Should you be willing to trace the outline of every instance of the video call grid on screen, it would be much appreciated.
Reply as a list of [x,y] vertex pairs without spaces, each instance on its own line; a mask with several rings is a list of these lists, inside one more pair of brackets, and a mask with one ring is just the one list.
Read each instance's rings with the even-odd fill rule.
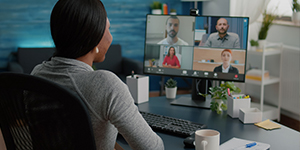
[[[170,15],[147,15],[146,24],[144,66],[144,73],[148,74],[177,76],[188,77],[203,78],[217,80],[225,80],[243,82],[245,81],[245,76],[246,64],[248,28],[249,18],[247,17],[230,17],[208,16],[189,16],[175,15],[179,19],[177,37],[185,42],[179,45],[177,44],[162,43],[163,39],[167,38],[167,21]],[[221,18],[225,19],[230,27],[226,30],[230,37],[234,37],[233,40],[229,38],[224,40],[225,42],[229,41],[235,43],[231,46],[223,46],[205,45],[210,42],[209,38],[215,36],[218,32],[216,28],[217,21]],[[171,46],[174,47],[176,55],[180,64],[180,68],[171,68],[163,67],[163,62]],[[234,69],[226,73],[222,73],[222,70],[216,71],[218,66],[222,65],[221,53],[225,49],[231,49],[231,59],[230,64]],[[237,43],[232,41],[237,40]]]

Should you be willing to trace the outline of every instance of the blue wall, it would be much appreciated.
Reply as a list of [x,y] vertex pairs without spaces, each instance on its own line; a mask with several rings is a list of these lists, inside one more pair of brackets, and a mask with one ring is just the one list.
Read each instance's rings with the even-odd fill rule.
[[57,1],[55,0],[40,1],[36,0],[28,0],[24,1],[20,0],[0,0],[0,68],[6,68],[9,54],[13,51],[17,51],[17,47],[46,47],[53,46],[51,37],[50,33],[49,24],[50,13],[54,3]]
[[[7,66],[7,62],[10,61],[10,53],[16,51],[18,47],[54,47],[51,37],[49,24],[50,22],[50,14],[53,7],[57,0],[0,0],[0,70],[5,70]],[[121,44],[123,56],[142,61],[143,60],[144,48],[145,26],[146,14],[150,14],[150,5],[154,0],[102,0],[106,8],[111,25],[111,32],[114,39],[112,44]],[[166,3],[170,6],[168,7],[176,9],[178,14],[182,14],[189,15],[189,9],[193,7],[193,2],[185,2],[183,3],[179,0],[161,0],[162,3]],[[150,86],[150,90],[156,90],[160,85]],[[161,77],[150,77],[157,80]],[[201,8],[201,3],[197,5]]]
[[[125,1],[115,0],[102,0],[107,10],[107,13],[111,23],[111,32],[114,38],[113,43],[121,44],[123,51],[123,56],[132,58],[143,61],[144,49],[145,28],[146,14],[150,14],[150,7],[149,7],[153,0],[129,0]],[[171,8],[175,8],[177,11],[181,12],[181,4],[180,0],[166,0],[160,2],[166,2]]]

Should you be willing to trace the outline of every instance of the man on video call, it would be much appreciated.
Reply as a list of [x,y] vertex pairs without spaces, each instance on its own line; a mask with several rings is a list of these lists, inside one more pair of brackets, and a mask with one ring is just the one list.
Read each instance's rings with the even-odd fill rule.
[[239,36],[236,33],[228,32],[227,31],[229,27],[227,20],[225,18],[221,18],[217,21],[216,28],[217,32],[210,34],[210,35],[206,42],[204,46],[211,47],[217,47],[234,48],[240,48]]
[[166,24],[167,38],[164,39],[157,43],[157,44],[161,44],[178,45],[188,45],[188,43],[184,41],[178,37],[177,38],[177,34],[179,30],[179,26],[180,22],[178,18],[179,17],[173,16],[171,16],[167,19]]

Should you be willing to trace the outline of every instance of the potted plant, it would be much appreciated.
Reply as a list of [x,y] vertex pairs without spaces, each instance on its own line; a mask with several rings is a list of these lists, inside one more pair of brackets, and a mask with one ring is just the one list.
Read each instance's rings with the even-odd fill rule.
[[292,10],[293,12],[292,17],[292,21],[296,24],[300,24],[300,5],[297,0],[293,0],[292,5]]
[[154,59],[149,59],[149,64],[152,68],[155,64],[155,59],[153,58]]
[[177,86],[177,81],[171,78],[170,79],[169,78],[165,84],[166,97],[169,99],[173,99],[176,98]]
[[170,9],[170,15],[177,15],[176,9]]
[[249,49],[253,50],[257,50],[256,49],[259,45],[258,41],[256,41],[252,39],[250,41],[251,48]]
[[152,10],[152,14],[162,14],[162,9],[161,11],[162,5],[159,1],[153,1],[153,2],[150,6]]
[[270,27],[273,23],[273,22],[276,17],[277,16],[271,13],[267,13],[266,10],[265,10],[263,14],[263,19],[261,27],[259,33],[258,38],[259,48],[261,48],[262,49],[265,43],[265,40],[267,36],[268,32],[268,31]]
[[[229,89],[231,94],[234,93],[239,93],[241,92],[240,88],[236,87],[233,83],[234,82],[225,82],[224,84],[220,84],[220,86],[211,87],[209,88],[209,92],[211,96],[212,101],[210,107],[212,111],[216,111],[219,114],[223,113],[221,112],[227,110],[227,103],[228,89]],[[198,94],[201,95],[205,97],[209,95],[208,94],[204,94],[200,93]]]

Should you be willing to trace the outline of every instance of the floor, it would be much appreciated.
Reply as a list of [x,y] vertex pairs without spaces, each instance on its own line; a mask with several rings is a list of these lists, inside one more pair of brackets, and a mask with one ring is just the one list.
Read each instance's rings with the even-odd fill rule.
[[281,118],[279,123],[286,126],[291,128],[295,130],[300,132],[300,121],[297,120],[288,116],[281,114]]
[[[300,132],[300,121],[285,115],[281,114],[281,118],[279,123],[295,130],[299,132]],[[159,96],[159,92],[157,91],[153,91],[155,92],[150,92],[149,95],[149,97],[157,97]],[[190,94],[190,91],[182,90],[178,90],[177,93],[178,95],[183,94]]]

